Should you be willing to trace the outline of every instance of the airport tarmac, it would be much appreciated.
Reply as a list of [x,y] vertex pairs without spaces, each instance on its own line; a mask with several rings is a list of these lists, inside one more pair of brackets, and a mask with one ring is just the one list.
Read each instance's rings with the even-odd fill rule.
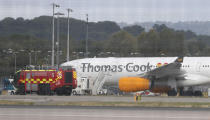
[[130,119],[135,120],[172,120],[176,119],[181,120],[208,120],[210,119],[209,108],[155,108],[133,107],[92,107],[70,106],[18,106],[0,106],[0,120],[59,120],[57,119],[64,120],[117,120],[126,120]]
[[[85,101],[92,102],[96,102],[94,101],[101,102],[134,102],[134,96],[47,96],[29,95],[0,95],[0,100],[18,101],[31,102],[49,102],[47,101],[56,102],[62,102],[60,101],[67,102],[87,102]],[[141,102],[185,102],[202,103],[210,103],[210,98],[198,97],[164,97],[157,96],[153,97],[143,97],[141,98]]]

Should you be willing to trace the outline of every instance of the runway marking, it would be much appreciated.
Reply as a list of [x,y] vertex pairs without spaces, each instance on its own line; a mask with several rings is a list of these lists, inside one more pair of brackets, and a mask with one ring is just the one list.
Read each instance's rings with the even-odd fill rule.
[[139,116],[123,115],[118,116],[120,115],[84,115],[86,114],[80,115],[79,114],[73,115],[59,115],[47,114],[49,115],[43,114],[0,114],[0,117],[15,117],[13,116],[22,117],[20,116],[27,117],[25,116],[30,117],[39,117],[37,116],[41,117],[45,116],[46,117],[87,117],[92,118],[90,117],[95,118],[157,118],[172,119],[197,119],[195,120],[200,119],[205,119],[209,120],[210,118],[210,116],[204,117],[206,116],[197,116],[199,117],[195,116],[194,117],[192,116],[166,116],[168,115],[164,116],[165,115],[161,116]]

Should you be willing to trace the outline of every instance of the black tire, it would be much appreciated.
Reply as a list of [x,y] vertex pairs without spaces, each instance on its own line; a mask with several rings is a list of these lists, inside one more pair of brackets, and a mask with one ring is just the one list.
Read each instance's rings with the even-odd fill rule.
[[56,94],[59,96],[63,95],[62,92],[62,88],[57,88],[56,90]]
[[43,95],[42,88],[42,84],[39,84],[38,87],[38,93],[39,95]]
[[38,94],[41,95],[45,95],[44,84],[39,84],[38,87]]
[[77,95],[77,92],[75,91],[74,90],[72,94],[74,95]]
[[203,96],[201,91],[195,91],[194,94],[194,96]]
[[68,86],[70,87],[66,87],[63,89],[63,93],[64,92],[66,96],[70,96],[72,92],[72,86]]
[[39,84],[38,88],[39,86],[38,94],[41,95],[51,95],[51,91],[52,93],[50,86],[50,84]]
[[15,94],[14,91],[11,91],[10,95],[14,95]]
[[185,91],[184,94],[184,96],[193,96],[193,91]]
[[50,84],[45,84],[45,95],[51,95],[51,93]]
[[70,96],[71,94],[71,90],[68,90],[68,88],[65,92],[66,97],[67,96]]
[[185,88],[181,87],[179,90],[179,94],[180,96],[184,96],[184,90],[183,89]]
[[177,96],[177,92],[174,90],[169,90],[167,94],[169,95],[167,96]]

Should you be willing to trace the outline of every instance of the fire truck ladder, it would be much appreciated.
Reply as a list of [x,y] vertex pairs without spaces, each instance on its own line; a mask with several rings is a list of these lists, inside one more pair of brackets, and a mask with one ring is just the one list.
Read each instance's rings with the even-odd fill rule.
[[109,76],[111,75],[107,72],[101,71],[98,73],[98,75],[94,83],[93,90],[92,88],[92,93],[93,95],[97,95],[98,93],[101,89],[104,83],[108,76]]

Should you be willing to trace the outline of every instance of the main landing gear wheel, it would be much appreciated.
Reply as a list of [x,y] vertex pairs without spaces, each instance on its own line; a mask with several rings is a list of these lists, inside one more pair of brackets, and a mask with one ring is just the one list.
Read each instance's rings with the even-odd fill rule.
[[169,90],[167,94],[169,95],[167,96],[177,96],[177,91],[173,89],[171,90]]
[[195,91],[194,94],[194,96],[202,96],[202,92],[200,91]]

